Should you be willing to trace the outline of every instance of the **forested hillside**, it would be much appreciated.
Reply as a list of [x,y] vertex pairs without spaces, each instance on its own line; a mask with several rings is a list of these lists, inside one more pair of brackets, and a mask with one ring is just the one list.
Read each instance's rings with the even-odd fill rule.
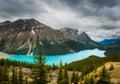
[[[89,74],[94,71],[96,72],[98,69],[98,67],[102,66],[107,62],[120,62],[120,55],[107,57],[103,57],[91,56],[85,59],[68,64],[63,65],[61,60],[59,67],[58,66],[54,64],[51,66],[45,64],[45,60],[44,56],[40,53],[40,55],[36,55],[39,57],[34,58],[38,60],[36,60],[35,64],[30,64],[13,61],[6,60],[2,59],[0,61],[0,72],[1,76],[0,78],[1,84],[35,84],[39,84],[39,83],[35,81],[39,81],[43,80],[45,81],[45,84],[67,84],[71,83],[76,84],[99,84],[98,81],[95,83],[89,83],[92,81],[90,80],[97,79],[92,76],[90,76],[88,77]],[[112,80],[115,80],[113,75],[112,74],[112,79],[108,77],[111,75],[109,74],[106,76],[108,79],[101,78],[101,76],[100,74],[108,73],[106,69],[106,66],[105,68],[103,67],[104,68],[100,70],[104,72],[100,72],[98,76],[96,77],[101,80],[102,80],[102,82],[108,81],[107,84],[111,84],[111,79],[113,83],[114,81]],[[115,67],[113,66],[109,66],[110,70],[111,70]],[[39,80],[39,76],[42,79],[40,80]],[[21,82],[22,80],[22,83],[18,83]],[[40,73],[38,72],[39,70],[40,72]],[[113,73],[115,72],[110,72]],[[41,57],[42,55],[42,59]],[[105,73],[104,71],[105,69]],[[36,78],[37,76],[37,80]],[[47,80],[46,78],[47,76]],[[42,82],[41,84],[43,84]],[[104,84],[106,84],[105,82]],[[108,67],[107,68],[108,70]]]

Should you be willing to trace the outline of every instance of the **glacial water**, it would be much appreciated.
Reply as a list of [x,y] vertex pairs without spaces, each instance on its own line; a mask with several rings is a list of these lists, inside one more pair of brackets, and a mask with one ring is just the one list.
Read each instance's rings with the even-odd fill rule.
[[[79,52],[67,54],[61,55],[46,56],[45,55],[46,60],[46,64],[52,65],[53,63],[57,65],[61,62],[59,61],[62,60],[63,64],[67,62],[68,63],[72,63],[70,62],[81,60],[88,57],[92,55],[96,55],[100,57],[104,57],[104,52],[106,51],[97,49],[92,49],[90,50],[83,50]],[[20,61],[21,62],[34,63],[34,56],[20,55],[16,55],[12,56],[6,59],[11,60]]]

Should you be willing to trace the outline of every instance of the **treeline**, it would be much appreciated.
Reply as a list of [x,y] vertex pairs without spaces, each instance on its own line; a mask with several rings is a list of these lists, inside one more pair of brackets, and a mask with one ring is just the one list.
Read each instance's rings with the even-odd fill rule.
[[9,80],[7,67],[5,66],[0,66],[0,84],[9,84]]
[[[5,59],[0,59],[0,66],[6,66],[8,68],[11,66],[21,67],[19,66],[27,68],[32,69],[36,68],[36,64],[32,63],[21,62],[17,61],[13,61]],[[48,70],[52,69],[52,67],[56,68],[55,69],[59,66],[57,66],[53,64],[53,65],[54,66],[49,65],[45,65],[47,69]]]
[[14,64],[12,67],[12,72],[9,72],[8,67],[6,66],[0,66],[0,84],[28,84],[27,76],[26,75],[26,79],[23,77],[23,73],[21,69],[21,67],[19,67],[19,70],[15,68]]
[[[58,70],[57,84],[79,84],[77,83],[86,84],[111,84],[109,75],[107,71],[104,66],[103,68],[101,72],[101,73],[93,75],[87,75],[94,70],[95,72],[97,68],[107,62],[120,62],[120,55],[108,57],[104,57],[90,56],[90,57],[83,60],[77,61],[69,64],[65,63],[67,64],[63,65],[62,62],[61,60],[59,67],[54,64],[51,66],[45,65],[46,61],[41,51],[40,51],[38,55],[36,55],[35,59],[35,63],[33,64],[29,64],[22,62],[12,61],[1,59],[0,62],[0,84],[49,84],[47,83],[51,81],[48,80],[48,74],[51,69],[54,70]],[[22,69],[22,67],[25,67],[30,69],[31,71],[31,75],[29,77],[31,78],[31,82],[29,81],[28,76],[23,74]],[[68,71],[72,70],[72,75],[73,76],[69,77]],[[12,67],[12,69],[11,73],[9,73],[9,67]],[[113,68],[114,67],[109,68],[112,70]],[[19,67],[17,70],[16,67]],[[81,72],[81,74],[77,73],[80,72]]]
[[13,61],[5,59],[0,59],[0,66],[6,66],[7,67],[15,65],[13,66],[19,66],[29,68],[33,68],[34,66],[34,64],[30,63],[32,64],[24,62]]
[[[76,77],[75,72],[73,72],[72,78],[76,78],[74,79],[79,81],[76,82],[78,83],[72,82],[74,83],[72,84],[79,84],[77,83],[83,84],[113,84],[110,79],[111,79],[109,71],[113,70],[114,68],[114,67],[112,64],[110,68],[109,66],[109,69],[105,69],[107,68],[104,66],[103,67],[101,71],[102,72],[97,73],[97,68],[103,65],[107,62],[120,62],[120,54],[118,54],[115,56],[103,57],[91,56],[85,59],[78,61],[68,64],[67,69],[71,71],[75,71],[81,72],[81,74],[77,76]],[[92,73],[92,74],[89,73],[93,72]],[[94,71],[94,75],[93,73]]]
[[73,62],[69,64],[68,65],[68,70],[74,71],[72,70],[74,70],[82,72],[85,74],[87,74],[98,68],[98,67],[103,65],[104,63],[109,62],[120,62],[120,55],[119,54],[115,56],[103,57],[91,56],[85,59],[79,61]]
[[[26,82],[24,81],[29,82],[27,81],[26,80],[28,79],[23,79],[23,74],[21,68],[22,67],[31,69],[34,68],[34,64],[30,64],[23,62],[12,61],[4,59],[0,59],[0,84],[26,84],[28,83],[24,83]],[[19,69],[14,68],[16,67],[19,67]],[[8,70],[11,69],[12,69],[12,71]]]
[[[35,55],[35,61],[34,59],[35,63],[33,64],[31,64],[23,62],[12,61],[8,60],[1,59],[0,62],[0,84],[47,84],[48,82],[47,78],[47,74],[50,69],[52,69],[52,67],[47,65],[45,65],[45,61],[46,62],[44,57],[41,51],[36,57]],[[30,69],[31,73],[30,71],[29,76],[27,72],[27,74],[23,73],[22,68],[25,68]],[[29,82],[28,76],[31,80]]]
[[61,60],[58,68],[58,73],[57,84],[77,84],[80,80],[80,74],[76,71],[71,72],[72,74],[72,76],[69,76],[67,66],[68,66],[66,62],[64,66],[63,65]]
[[105,53],[103,53],[107,56],[113,56],[120,55],[120,46],[108,46],[110,47],[104,46],[105,50]]
[[69,65],[68,66],[66,62],[64,66],[63,66],[61,61],[58,69],[58,72],[59,70],[58,75],[57,84],[113,84],[110,79],[111,79],[111,77],[109,73],[109,71],[113,70],[114,68],[114,67],[112,64],[110,68],[109,66],[109,69],[105,69],[107,68],[104,66],[103,66],[101,71],[99,72],[96,71],[98,70],[94,70],[94,71],[90,73],[91,72],[87,73],[86,73],[83,71],[80,72],[75,70],[75,68],[73,68],[72,73],[71,71],[72,75],[70,77],[68,73]]

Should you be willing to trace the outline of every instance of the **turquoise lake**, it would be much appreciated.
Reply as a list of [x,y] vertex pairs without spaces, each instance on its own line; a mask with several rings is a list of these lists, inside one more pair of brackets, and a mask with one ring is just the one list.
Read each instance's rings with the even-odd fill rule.
[[[45,57],[47,62],[46,63],[46,64],[50,65],[54,64],[53,63],[57,65],[61,62],[59,61],[62,60],[63,64],[67,62],[68,63],[72,63],[70,62],[81,60],[86,58],[92,55],[96,55],[100,57],[104,57],[104,52],[106,51],[97,49],[93,49],[91,50],[83,50],[79,52],[67,54],[61,55],[46,56]],[[12,56],[6,59],[11,60],[13,60],[22,62],[33,63],[34,61],[34,56],[20,55],[16,55]]]

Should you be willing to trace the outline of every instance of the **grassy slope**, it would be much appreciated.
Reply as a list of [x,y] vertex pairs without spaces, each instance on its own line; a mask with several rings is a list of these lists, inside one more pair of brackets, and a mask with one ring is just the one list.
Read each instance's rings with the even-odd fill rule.
[[[97,68],[96,72],[94,72],[94,71],[88,74],[89,75],[93,75],[101,73],[103,65],[107,68],[106,69],[110,75],[111,79],[111,82],[114,84],[120,84],[120,62],[108,62],[106,63],[101,66]],[[113,70],[109,70],[111,66],[112,64],[114,68]]]

